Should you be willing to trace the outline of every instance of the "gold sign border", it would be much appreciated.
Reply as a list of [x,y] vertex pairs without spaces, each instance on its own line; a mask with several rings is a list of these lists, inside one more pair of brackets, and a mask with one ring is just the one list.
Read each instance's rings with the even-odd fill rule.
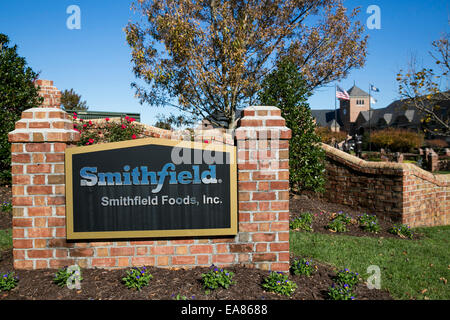
[[[66,183],[65,187],[66,197],[66,236],[67,240],[113,239],[144,238],[153,238],[209,236],[237,235],[237,174],[236,147],[227,145],[204,144],[199,142],[181,141],[156,138],[143,138],[145,139],[130,140],[126,141],[69,148],[65,149],[65,175]],[[145,145],[176,146],[181,148],[198,149],[223,152],[229,153],[230,159],[230,228],[196,229],[154,230],[128,231],[83,232],[75,232],[73,222],[72,157],[73,155],[87,153],[141,146]]]

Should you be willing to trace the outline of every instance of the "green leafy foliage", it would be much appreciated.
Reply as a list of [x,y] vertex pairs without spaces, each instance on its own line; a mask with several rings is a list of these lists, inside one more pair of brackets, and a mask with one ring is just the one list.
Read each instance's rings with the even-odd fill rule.
[[380,231],[380,227],[376,215],[369,215],[365,213],[362,215],[358,216],[359,225],[363,230],[375,233],[377,233]]
[[288,279],[288,275],[281,272],[271,272],[269,276],[264,279],[262,286],[266,291],[271,292],[277,293],[283,295],[290,296],[298,287],[296,283]]
[[14,272],[7,272],[9,273],[1,274],[0,275],[0,291],[9,291],[15,288],[18,284],[19,279],[15,274]]
[[202,274],[202,279],[203,285],[207,292],[210,290],[214,290],[220,287],[227,289],[234,283],[232,279],[234,275],[234,273],[230,271],[216,267],[216,266],[212,265],[207,273]]
[[310,232],[314,230],[312,228],[313,214],[311,213],[305,212],[307,213],[303,213],[298,217],[296,217],[290,221],[289,225],[290,229],[295,230],[301,230]]
[[13,207],[11,202],[5,201],[1,204],[1,211],[7,213],[13,212],[12,211]]
[[11,157],[10,144],[8,140],[8,133],[14,130],[15,124],[20,118],[22,112],[27,109],[39,106],[42,102],[42,98],[38,96],[38,88],[35,87],[34,82],[38,76],[27,64],[25,58],[19,56],[17,52],[17,45],[9,47],[9,38],[4,34],[0,34],[0,118],[2,121],[0,128],[0,184],[10,184],[11,180]]
[[338,232],[340,233],[345,232],[347,231],[347,227],[345,223],[341,220],[337,219],[333,220],[325,227],[329,230],[334,232]]
[[69,89],[71,90],[64,90],[61,94],[61,106],[64,110],[79,111],[84,111],[88,110],[89,106],[88,108],[86,101],[82,101],[81,99],[81,95],[76,93],[73,89]]
[[336,273],[335,282],[338,284],[342,285],[346,284],[352,287],[358,283],[359,281],[359,274],[351,271],[347,268],[343,269],[345,270],[341,270]]
[[298,275],[304,275],[309,277],[310,276],[314,273],[317,267],[313,265],[312,261],[304,258],[300,259],[295,259],[291,266],[291,270],[293,274]]
[[328,295],[331,300],[355,300],[355,296],[353,292],[352,293],[352,288],[347,284],[335,284],[333,283],[331,287],[329,289]]
[[[62,268],[57,271],[53,280],[54,283],[60,287],[65,287],[67,284],[68,279],[75,273],[75,270],[71,272],[69,271],[67,266]],[[81,276],[81,272],[80,270],[80,275],[78,279],[80,282],[84,279]]]
[[130,289],[135,289],[139,291],[145,286],[148,286],[149,282],[153,277],[146,268],[147,267],[137,268],[139,267],[134,267],[129,270],[126,271],[126,275],[122,280],[126,287]]
[[315,132],[316,126],[313,120],[307,100],[310,95],[306,82],[295,64],[287,60],[282,60],[278,64],[276,69],[265,77],[262,86],[262,90],[259,94],[259,100],[262,105],[272,105],[281,109],[283,118],[286,120],[286,126],[292,130],[292,137],[290,141],[289,148],[290,184],[292,189],[298,192],[304,190],[319,192],[324,191],[325,178],[324,175],[325,170],[324,161],[325,154],[320,145],[321,139]]
[[400,236],[400,237],[412,239],[413,237],[413,233],[409,226],[401,224],[395,224],[393,227],[388,230],[389,233]]

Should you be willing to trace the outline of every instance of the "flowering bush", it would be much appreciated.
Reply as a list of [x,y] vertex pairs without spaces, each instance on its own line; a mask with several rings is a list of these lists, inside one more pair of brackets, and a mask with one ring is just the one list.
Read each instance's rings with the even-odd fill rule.
[[395,224],[392,228],[387,231],[392,234],[397,235],[404,238],[408,238],[412,239],[413,237],[413,233],[409,226],[401,224]]
[[378,223],[378,219],[377,219],[376,215],[369,215],[365,213],[362,215],[358,216],[358,220],[361,228],[364,230],[375,233],[377,233],[380,231],[380,227]]
[[6,201],[1,204],[1,211],[7,213],[12,212],[12,209],[13,207],[11,202],[9,202]]
[[338,271],[335,278],[335,282],[341,285],[348,284],[351,288],[359,282],[359,277],[358,279],[359,274],[349,271],[350,270],[346,268],[343,270]]
[[0,291],[9,291],[13,289],[17,286],[19,279],[15,274],[14,272],[7,272],[9,273],[1,274],[0,277]]
[[308,213],[303,213],[298,217],[295,218],[290,221],[289,225],[290,229],[295,230],[313,231],[312,226],[313,215],[312,214],[307,212]]
[[333,232],[346,232],[347,230],[346,223],[339,219],[333,219],[326,227],[327,229]]
[[104,122],[96,122],[79,119],[77,114],[75,112],[72,119],[76,120],[74,123],[74,130],[80,132],[81,138],[77,145],[82,146],[100,143],[116,142],[135,139],[142,136],[144,131],[143,127],[135,122],[136,120],[127,116],[119,121],[111,121],[106,117]]
[[354,300],[355,298],[354,294],[353,294],[351,286],[347,284],[337,284],[337,285],[333,283],[331,287],[329,289],[328,295],[331,300]]
[[262,286],[265,290],[269,292],[273,292],[284,295],[289,296],[293,293],[298,286],[295,282],[288,280],[288,275],[281,272],[271,272],[269,276],[264,279]]
[[[54,283],[61,287],[63,287],[67,285],[67,282],[70,277],[75,273],[75,271],[69,272],[68,267],[63,267],[57,271],[53,280]],[[81,272],[80,270],[80,275],[78,279],[80,282],[84,279],[81,276]]]
[[313,265],[311,260],[308,260],[304,258],[300,259],[302,260],[295,259],[294,262],[291,267],[291,271],[296,275],[305,275],[309,277],[317,268],[318,267]]
[[202,279],[204,287],[207,291],[216,289],[220,286],[226,289],[232,284],[234,283],[232,279],[234,275],[233,272],[218,268],[213,264],[208,272],[202,275]]
[[332,221],[325,227],[328,229],[333,232],[346,232],[347,230],[347,225],[354,222],[350,215],[346,214],[341,211],[340,212],[332,214]]
[[123,278],[122,279],[123,282],[128,289],[137,289],[139,292],[142,288],[142,287],[146,286],[150,283],[149,282],[153,277],[146,268],[147,267],[137,268],[139,267],[134,267],[132,268],[126,272],[127,276]]

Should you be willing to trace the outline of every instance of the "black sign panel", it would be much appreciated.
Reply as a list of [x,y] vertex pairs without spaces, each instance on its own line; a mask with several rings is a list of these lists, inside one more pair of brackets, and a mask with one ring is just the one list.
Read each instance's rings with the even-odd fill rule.
[[67,239],[93,239],[223,235],[237,234],[237,209],[235,148],[230,146],[216,146],[198,143],[149,138],[145,139],[66,149],[66,189]]

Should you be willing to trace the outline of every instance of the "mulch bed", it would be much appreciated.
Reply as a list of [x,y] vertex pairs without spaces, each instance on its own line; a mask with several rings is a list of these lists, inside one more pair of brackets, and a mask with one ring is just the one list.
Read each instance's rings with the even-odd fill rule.
[[[382,219],[378,219],[380,230],[378,233],[372,233],[364,230],[356,224],[351,224],[347,225],[348,232],[342,233],[335,233],[327,229],[326,227],[332,219],[332,215],[341,211],[356,220],[358,215],[361,215],[365,213],[372,214],[371,212],[354,210],[350,207],[344,205],[332,203],[322,199],[320,199],[310,195],[291,195],[290,202],[290,218],[292,219],[299,216],[300,214],[308,212],[314,214],[314,217],[312,225],[313,232],[329,234],[335,234],[362,237],[391,238],[400,238],[400,236],[389,233],[388,230],[393,226],[392,222]],[[420,233],[415,233],[413,239],[413,240],[417,240],[421,238]]]
[[[322,300],[327,299],[328,288],[332,285],[335,272],[332,267],[317,263],[318,269],[311,277],[291,275],[288,277],[297,284],[298,288],[291,297],[282,296],[274,293],[265,292],[261,286],[263,280],[270,272],[238,266],[234,266],[226,269],[235,273],[233,280],[237,281],[227,289],[218,289],[206,294],[201,282],[202,274],[208,272],[208,268],[181,269],[177,270],[152,267],[148,268],[153,277],[148,286],[139,291],[128,289],[121,283],[121,279],[126,275],[124,270],[82,269],[82,275],[81,290],[71,290],[65,287],[61,288],[52,282],[55,274],[56,270],[39,270],[29,271],[19,270],[15,272],[19,279],[19,286],[9,292],[0,292],[0,299],[11,300],[143,300],[147,299],[156,300],[173,300],[178,294],[190,300],[279,300],[283,299],[300,300]],[[358,284],[354,291],[358,300],[393,300],[387,291],[380,290],[370,290],[363,284]],[[12,270],[12,255],[9,251],[3,253],[0,263],[0,270]]]
[[[288,297],[264,291],[261,285],[265,277],[269,275],[268,271],[239,266],[234,266],[226,269],[234,272],[236,284],[232,285],[229,289],[218,289],[206,294],[201,282],[202,274],[207,272],[209,268],[177,269],[171,269],[148,267],[153,277],[148,286],[139,291],[127,289],[120,280],[126,275],[126,270],[82,269],[82,277],[81,290],[72,290],[58,287],[53,281],[56,270],[17,270],[16,274],[19,278],[19,286],[9,292],[0,292],[0,300],[143,300],[147,299],[156,300],[173,300],[178,294],[193,300],[278,300],[282,299],[303,300],[322,300],[327,299],[328,288],[332,285],[336,270],[331,266],[314,262],[319,267],[312,277],[289,275],[290,280],[296,282],[298,288],[292,296]],[[347,207],[327,203],[316,199],[303,198],[301,199],[291,199],[291,210],[293,216],[306,212],[318,213],[314,225],[314,231],[321,232],[329,232],[322,228],[329,220],[329,214],[342,210],[350,214],[360,214]],[[392,300],[390,294],[383,290],[370,290],[362,282],[354,290],[358,300]],[[13,271],[13,261],[12,250],[0,252],[0,272]],[[11,214],[0,213],[0,230],[11,228]],[[11,193],[10,188],[0,187],[0,201],[11,201]],[[347,234],[352,235],[362,235],[360,231],[351,229]],[[383,236],[392,236],[388,234]]]

